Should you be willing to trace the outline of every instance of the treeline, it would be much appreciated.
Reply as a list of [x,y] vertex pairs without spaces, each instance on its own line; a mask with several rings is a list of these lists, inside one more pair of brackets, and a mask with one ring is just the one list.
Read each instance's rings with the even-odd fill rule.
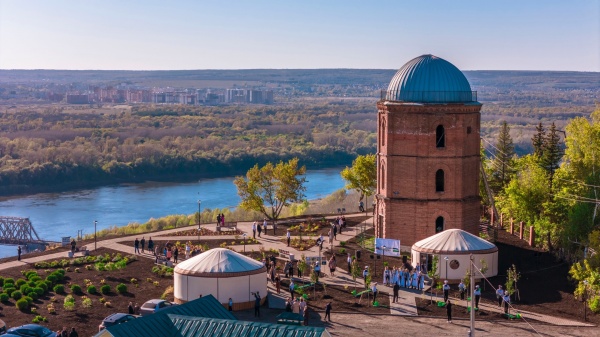
[[376,142],[376,126],[375,109],[372,104],[324,105],[296,105],[285,107],[236,107],[140,106],[129,111],[112,114],[96,114],[92,111],[71,112],[66,113],[54,108],[39,111],[33,110],[0,113],[0,179],[1,193],[8,194],[46,187],[72,186],[152,179],[187,179],[205,176],[240,174],[255,164],[298,157],[303,165],[312,168],[347,164],[358,154],[374,152]]

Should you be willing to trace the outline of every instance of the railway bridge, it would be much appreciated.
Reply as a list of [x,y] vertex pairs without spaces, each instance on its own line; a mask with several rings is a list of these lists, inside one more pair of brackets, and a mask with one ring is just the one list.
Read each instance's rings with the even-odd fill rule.
[[28,218],[0,216],[0,244],[43,244],[46,242],[40,239],[31,222]]

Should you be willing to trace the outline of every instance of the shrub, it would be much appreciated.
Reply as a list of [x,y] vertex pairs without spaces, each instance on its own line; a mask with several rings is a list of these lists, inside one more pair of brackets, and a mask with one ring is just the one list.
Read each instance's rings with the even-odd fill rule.
[[65,302],[64,305],[64,310],[68,311],[72,311],[75,310],[75,304],[71,302]]
[[110,302],[106,302],[105,301],[104,306],[108,308],[112,307],[112,304]]
[[75,303],[75,298],[71,295],[67,295],[64,299],[64,303]]
[[58,285],[57,285],[53,287],[53,291],[58,294],[63,294],[65,292],[65,288],[64,285],[60,284]]
[[111,289],[109,285],[105,284],[100,287],[100,290],[102,294],[106,294],[110,293]]
[[95,267],[92,265],[86,265],[85,268],[87,270],[91,270]]
[[82,287],[77,284],[72,284],[70,288],[72,292],[76,294],[80,294],[82,291]]
[[26,294],[30,292],[33,288],[26,284],[25,284],[21,286],[19,290],[22,292],[20,293]]
[[47,309],[50,314],[55,314],[56,312],[55,308],[53,304],[48,304]]
[[17,282],[16,283],[17,287],[21,287],[23,285],[27,283],[27,281],[23,279],[19,279],[15,281]]
[[5,278],[3,282],[3,286],[7,286],[9,284],[14,284],[15,282],[13,278]]
[[49,275],[53,275],[55,276],[57,281],[63,281],[64,279],[64,274],[62,273],[57,272],[53,272],[53,273]]
[[45,317],[38,315],[37,316],[36,315],[32,321],[32,323],[36,323],[45,322],[47,321],[46,317]]
[[12,298],[16,300],[20,300],[21,299],[23,295],[22,296],[22,292],[17,290],[18,291],[14,291],[11,296],[12,296]]
[[1,288],[4,284],[4,278],[0,276],[0,286]]
[[104,304],[106,301],[107,300],[103,297],[102,296],[99,300],[100,303]]
[[24,311],[28,309],[29,308],[29,304],[27,300],[25,299],[20,299],[16,302],[16,306],[19,310]]
[[33,289],[38,288],[39,288],[43,290],[43,292],[42,294],[46,293],[48,291],[48,287],[46,283],[43,281],[39,281],[36,283],[36,287]]
[[9,301],[9,297],[10,298],[8,294],[4,293],[0,293],[0,302],[1,302],[5,303]]
[[[62,274],[64,276],[66,271],[63,269],[58,269],[54,272]],[[68,260],[63,260],[67,262],[67,266],[69,261]]]
[[32,299],[32,302],[33,300],[37,300],[39,297],[36,292],[32,291],[26,295]]
[[14,291],[15,291],[17,290],[13,287],[6,287],[8,288],[4,288],[4,293],[5,293],[9,296],[11,296]]
[[86,297],[85,296],[82,300],[82,306],[86,308],[88,308],[92,307],[92,300],[90,298]]
[[116,286],[116,291],[121,294],[127,293],[127,286],[125,284],[121,283]]
[[73,270],[77,273],[80,273],[80,268],[75,268],[75,270]]
[[97,290],[95,286],[93,285],[91,285],[87,287],[87,292],[90,294],[96,294],[97,292]]
[[51,274],[46,277],[47,278],[45,279],[53,284],[57,283],[58,279],[58,278],[55,274]]
[[25,299],[28,303],[30,305],[33,303],[33,299],[29,296],[23,296],[22,299]]

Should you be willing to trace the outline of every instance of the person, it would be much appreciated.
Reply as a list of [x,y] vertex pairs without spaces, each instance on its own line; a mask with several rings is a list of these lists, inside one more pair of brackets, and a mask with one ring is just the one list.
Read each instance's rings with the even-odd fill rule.
[[73,238],[71,242],[71,251],[74,255],[76,248],[76,242],[74,238]]
[[141,251],[143,253],[145,253],[145,244],[146,242],[145,237],[142,237],[141,241],[140,239]]
[[461,300],[464,300],[465,290],[466,292],[466,287],[462,280],[461,281],[458,286],[460,293]]
[[131,302],[129,302],[128,309],[128,313],[132,315],[134,314],[134,310],[133,303]]
[[273,236],[277,235],[276,234],[277,224],[275,220],[273,223]]
[[504,313],[507,314],[508,314],[509,308],[510,299],[510,295],[509,295],[508,291],[504,291],[503,299],[504,303]]
[[21,246],[18,246],[18,261],[22,260],[21,259],[21,256],[22,250]]
[[329,267],[331,276],[335,276],[335,272],[337,265],[336,258],[335,260],[335,255],[332,255],[331,259],[329,261]]
[[231,313],[233,310],[233,302],[232,298],[229,298],[228,303],[228,309]]
[[474,292],[475,298],[475,308],[478,309],[479,309],[478,306],[481,295],[481,291],[478,284],[477,286],[476,284]]
[[304,309],[303,314],[303,322],[304,326],[308,326],[308,307],[307,305]]
[[134,314],[136,315],[140,315],[140,307],[138,303],[135,303],[134,308]]
[[217,223],[220,227],[221,223],[221,216],[219,213],[216,218],[217,222]]
[[352,258],[350,253],[348,253],[347,256],[347,269],[349,274],[351,274],[352,264]]
[[76,331],[74,327],[73,326],[69,334],[69,337],[79,337],[77,332]]
[[259,293],[258,291],[254,293],[251,293],[254,295],[255,299],[255,317],[260,317],[260,304],[261,298]]
[[134,252],[135,254],[139,254],[139,240],[137,237],[134,242]]
[[332,306],[331,301],[327,303],[325,309],[325,320],[329,320],[327,321],[331,322],[331,314]]
[[158,263],[158,261],[160,254],[160,249],[158,245],[155,247],[154,256],[155,254],[156,263]]
[[288,278],[290,274],[291,265],[290,261],[287,261],[284,266],[284,270],[285,278]]
[[276,274],[275,270],[276,268],[274,264],[271,264],[270,271],[270,275],[271,283],[274,284],[275,284],[275,280]]
[[315,262],[314,271],[316,275],[316,279],[315,283],[318,283],[318,281],[320,274],[321,270],[319,262],[317,262],[319,261]]
[[368,285],[367,284],[367,278],[369,274],[368,266],[365,266],[365,269],[363,271],[363,276],[365,287],[365,289]]
[[305,309],[307,305],[307,303],[305,302],[303,297],[300,297],[299,307],[299,311],[302,315],[305,311]]
[[275,278],[275,283],[277,294],[281,293],[280,292],[281,281],[279,275],[279,273]]
[[373,282],[375,283],[372,283],[371,291],[373,292],[373,304],[375,304],[378,291],[377,286],[377,282]]
[[286,301],[285,306],[285,311],[288,312],[292,312],[292,301],[289,297]]
[[396,303],[398,300],[399,292],[399,288],[400,288],[398,283],[396,281],[393,286],[393,303]]
[[[256,237],[257,223],[258,222],[254,221],[252,226],[253,238],[254,240]],[[289,247],[289,244],[288,245]]]
[[504,292],[502,288],[502,285],[499,285],[497,290],[496,291],[496,295],[498,303],[498,307],[501,307],[502,305],[503,298]]
[[452,323],[452,304],[449,300],[446,301],[446,305],[447,317],[448,323]]
[[186,242],[185,251],[185,258],[188,259],[190,255],[191,249],[190,242],[188,242],[187,244]]
[[148,243],[148,247],[149,251],[153,252],[154,256],[155,255],[157,254],[154,252],[154,243],[151,237],[149,237]]
[[412,277],[412,284],[411,284],[413,289],[418,289],[418,271],[414,270]]
[[287,247],[291,246],[290,245],[291,239],[291,234],[289,228],[286,233],[287,243]]
[[60,334],[60,337],[68,337],[68,332],[67,327],[63,327],[63,328]]
[[265,218],[263,222],[263,224],[264,234],[267,235],[268,224],[266,218]]
[[171,261],[170,260],[172,256],[172,250],[169,248],[164,248],[167,249],[166,253],[166,257],[167,261]]
[[443,290],[444,298],[444,302],[447,302],[448,300],[449,295],[450,285],[449,285],[447,280],[444,281]]
[[359,210],[360,212],[364,212],[364,204],[362,200],[359,202]]
[[257,227],[258,237],[261,237],[262,227],[261,225],[260,227],[260,223]]
[[329,244],[332,244],[334,240],[334,237],[332,229],[330,229],[328,233]]
[[294,280],[290,281],[289,290],[291,297],[292,301],[294,298],[295,285],[293,281]]
[[333,234],[334,240],[337,240],[337,226],[334,222],[333,227]]
[[419,290],[424,290],[424,283],[426,275],[426,274],[422,269],[419,273]]
[[175,263],[179,262],[178,261],[178,257],[179,251],[177,246],[176,245],[173,252],[174,262]]

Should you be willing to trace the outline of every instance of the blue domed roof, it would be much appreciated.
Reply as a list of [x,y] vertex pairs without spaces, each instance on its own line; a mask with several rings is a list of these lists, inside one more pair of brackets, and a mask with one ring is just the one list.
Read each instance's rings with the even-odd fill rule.
[[388,100],[423,103],[461,103],[474,101],[470,85],[463,73],[455,66],[449,62],[441,58],[431,55],[423,55],[409,61],[399,69],[390,82],[387,90],[386,99]]

